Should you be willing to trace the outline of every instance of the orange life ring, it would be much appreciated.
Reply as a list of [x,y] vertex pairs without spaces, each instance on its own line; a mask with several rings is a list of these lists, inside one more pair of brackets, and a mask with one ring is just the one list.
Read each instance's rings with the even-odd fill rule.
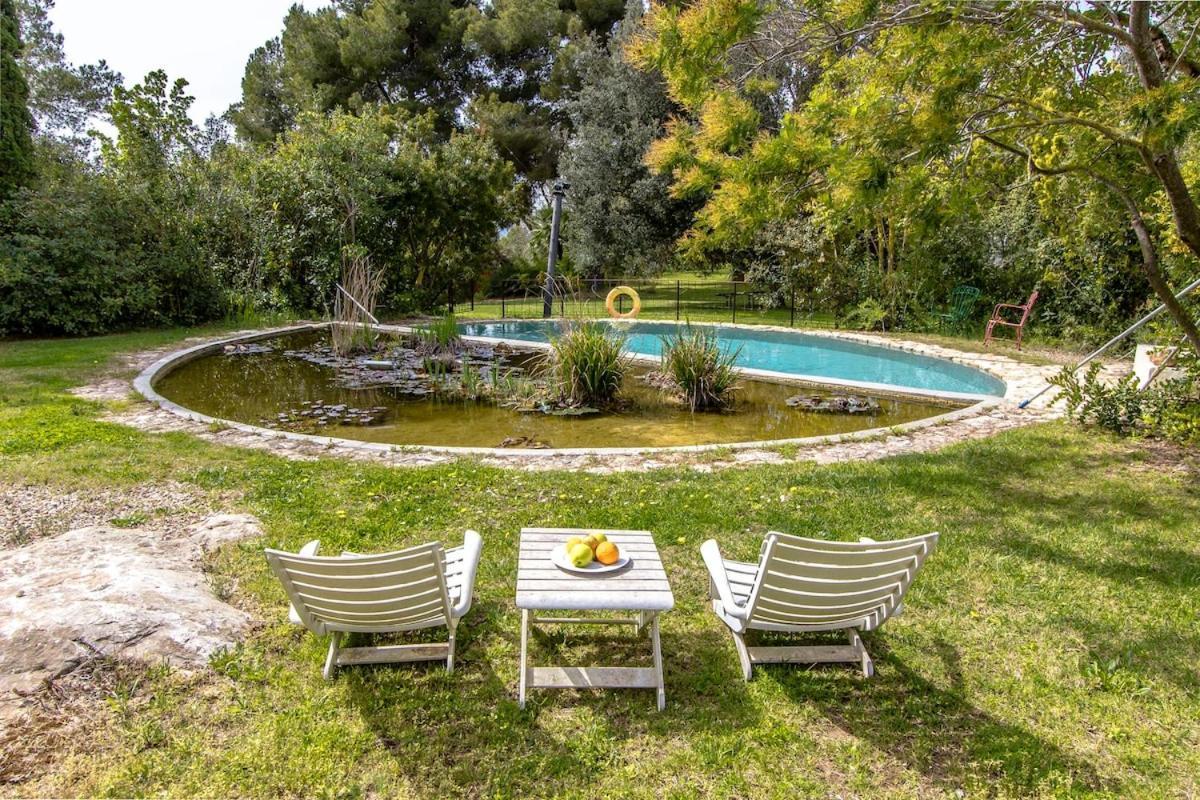
[[[641,309],[641,302],[640,297],[636,291],[632,288],[627,286],[617,286],[608,293],[605,303],[606,310],[611,317],[619,319],[625,319],[636,318]],[[627,312],[621,313],[616,310],[615,303],[616,299],[622,295],[630,297],[632,302],[632,308]]]

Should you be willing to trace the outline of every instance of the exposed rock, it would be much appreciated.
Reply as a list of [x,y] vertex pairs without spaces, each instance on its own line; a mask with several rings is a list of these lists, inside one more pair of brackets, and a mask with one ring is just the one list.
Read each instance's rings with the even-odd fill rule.
[[252,343],[243,343],[226,345],[223,349],[224,354],[229,355],[252,355],[265,354],[273,352],[273,347],[264,344],[251,342]]
[[870,397],[836,395],[832,396],[812,395],[797,395],[789,398],[785,401],[788,406],[811,412],[853,414],[878,412],[880,408],[878,401]]
[[519,436],[515,437],[506,437],[497,447],[504,448],[541,449],[551,449],[548,443],[525,436]]
[[202,667],[212,653],[235,644],[251,621],[245,613],[215,598],[201,569],[204,553],[228,542],[262,535],[257,519],[248,515],[215,515],[181,532],[99,526],[82,528],[6,551],[0,563],[0,701],[0,719],[18,710],[13,700],[49,680],[68,674],[98,653],[111,657],[168,662],[181,669]]

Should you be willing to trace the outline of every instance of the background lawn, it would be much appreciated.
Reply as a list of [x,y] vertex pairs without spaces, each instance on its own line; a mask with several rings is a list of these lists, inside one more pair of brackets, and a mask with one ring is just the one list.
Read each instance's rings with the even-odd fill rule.
[[[830,467],[794,466],[602,476],[510,472],[464,463],[427,469],[394,469],[333,459],[305,463],[212,445],[181,434],[149,435],[96,419],[103,408],[62,393],[99,371],[118,353],[185,336],[179,332],[0,344],[0,486],[41,482],[66,489],[174,480],[206,492],[238,495],[237,508],[261,517],[267,537],[225,548],[209,560],[214,588],[262,621],[242,647],[214,659],[212,672],[190,677],[159,668],[117,671],[89,721],[46,753],[42,774],[0,788],[7,795],[331,796],[881,797],[942,796],[1193,796],[1200,790],[1200,591],[1200,487],[1192,454],[1044,425],[926,455]],[[518,616],[513,603],[517,533],[522,525],[631,527],[653,530],[674,588],[677,608],[662,619],[668,707],[658,714],[650,692],[534,692],[528,711],[516,708]],[[730,557],[751,559],[769,529],[842,539],[905,536],[939,529],[943,539],[912,590],[905,613],[866,639],[879,675],[866,681],[850,666],[759,668],[752,683],[742,683],[730,637],[707,608],[699,543],[716,536]],[[347,669],[331,684],[320,680],[325,642],[286,623],[284,595],[260,556],[263,545],[293,548],[319,536],[326,549],[380,550],[437,538],[454,544],[468,526],[485,537],[477,603],[461,629],[458,671],[451,677],[435,666]],[[627,631],[569,630],[535,639],[535,658],[642,657],[650,648]]]

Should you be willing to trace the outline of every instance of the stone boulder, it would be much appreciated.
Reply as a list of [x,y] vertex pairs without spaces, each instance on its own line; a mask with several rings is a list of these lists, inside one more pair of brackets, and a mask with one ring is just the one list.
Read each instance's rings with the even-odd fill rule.
[[70,672],[95,654],[167,662],[181,669],[202,667],[214,652],[232,645],[245,633],[251,618],[215,597],[201,568],[204,553],[228,542],[263,535],[257,519],[248,515],[216,515],[179,533],[97,526],[81,528],[0,553],[0,698],[9,700]]

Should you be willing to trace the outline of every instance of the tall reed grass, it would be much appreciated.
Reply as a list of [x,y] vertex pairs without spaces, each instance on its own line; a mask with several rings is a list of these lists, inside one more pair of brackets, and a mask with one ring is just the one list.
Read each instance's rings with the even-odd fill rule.
[[689,329],[681,330],[663,340],[662,361],[662,372],[669,380],[680,399],[694,411],[727,408],[734,402],[738,376],[733,366],[741,349],[723,353],[714,334],[705,330]]
[[561,398],[572,404],[603,405],[613,402],[617,397],[630,364],[625,352],[626,336],[616,335],[604,325],[593,323],[571,323],[562,335],[551,338],[551,348],[545,362],[550,382]]

